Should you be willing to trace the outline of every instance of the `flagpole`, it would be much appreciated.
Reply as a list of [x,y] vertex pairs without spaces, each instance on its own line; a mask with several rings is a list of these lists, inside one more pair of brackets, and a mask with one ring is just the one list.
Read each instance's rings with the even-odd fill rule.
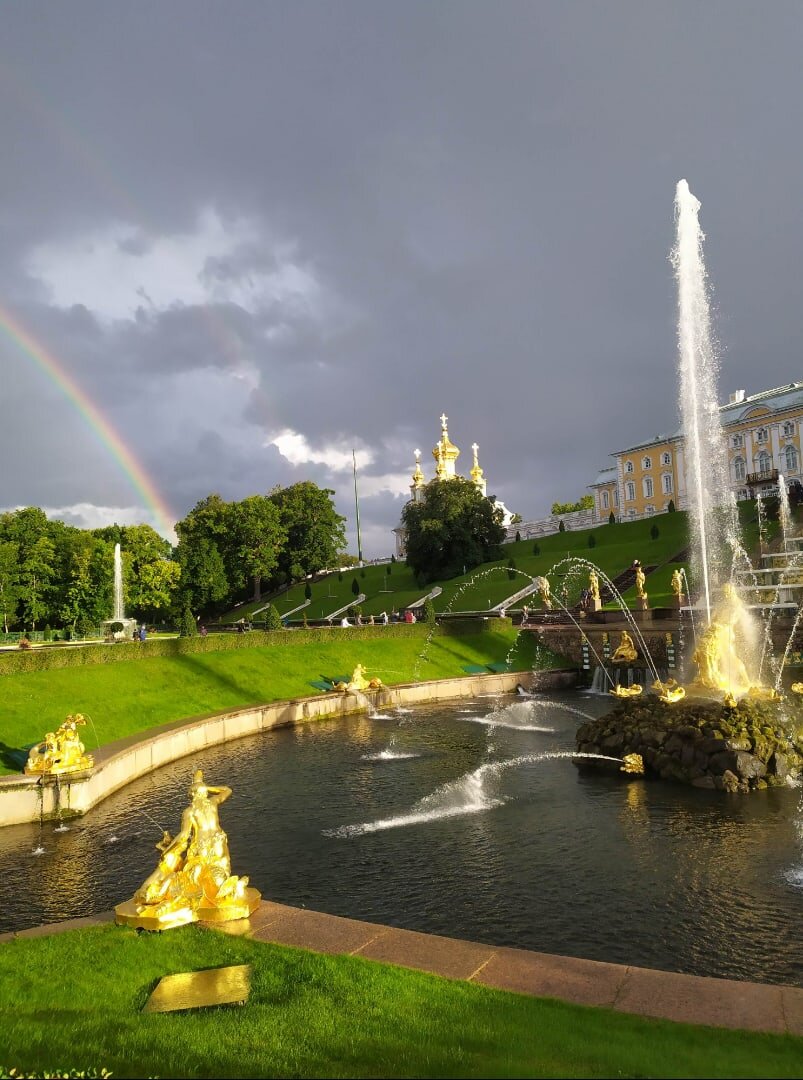
[[357,534],[358,556],[358,562],[361,567],[363,564],[363,559],[361,543],[361,533],[357,482],[356,459],[355,449],[352,450],[353,464],[354,492],[355,496],[356,526]]

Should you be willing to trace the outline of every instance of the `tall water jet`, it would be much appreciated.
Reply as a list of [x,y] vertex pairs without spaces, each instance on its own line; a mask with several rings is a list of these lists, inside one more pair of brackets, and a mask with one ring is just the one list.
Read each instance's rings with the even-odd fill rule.
[[723,563],[729,544],[737,531],[737,520],[729,490],[727,462],[724,452],[717,394],[718,359],[712,335],[706,271],[703,258],[703,235],[698,218],[701,204],[691,193],[686,179],[677,184],[675,203],[677,231],[671,258],[678,285],[678,325],[680,396],[692,544],[692,563],[697,580],[702,587],[707,619],[710,623],[713,589],[727,577]]
[[114,594],[112,620],[123,623],[125,619],[123,589],[122,567],[121,548],[119,543],[116,543],[114,549]]

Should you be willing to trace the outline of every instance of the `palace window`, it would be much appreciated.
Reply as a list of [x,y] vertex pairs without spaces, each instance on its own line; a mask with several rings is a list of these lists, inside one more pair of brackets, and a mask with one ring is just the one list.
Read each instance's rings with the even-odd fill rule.
[[645,471],[651,469],[651,459],[649,456],[645,456],[642,461],[642,467]]
[[736,449],[742,448],[743,444],[743,437],[740,433],[732,437],[732,447]]
[[666,473],[662,475],[662,486],[664,494],[671,494],[673,490],[673,479],[671,474]]
[[625,465],[625,472],[632,473],[634,469],[632,461],[628,460]]
[[770,471],[772,460],[770,454],[766,451],[761,451],[756,458],[757,471],[760,473],[766,473]]
[[619,504],[618,488],[614,488],[613,494],[614,506],[618,508]]
[[626,499],[629,501],[635,501],[635,485],[632,481],[628,481],[626,485]]
[[667,452],[662,454],[661,461],[662,465],[666,466],[671,464],[671,453]]
[[794,436],[794,422],[788,421],[783,424],[783,432],[784,436],[789,437]]
[[734,478],[737,482],[745,479],[746,471],[746,462],[740,455],[733,461]]
[[602,505],[604,509],[609,509],[609,493],[606,491],[602,491]]
[[785,469],[787,473],[796,472],[798,471],[798,455],[796,447],[790,444],[786,446],[784,451],[785,463]]
[[649,477],[645,477],[643,480],[643,493],[645,498],[653,498],[653,480]]
[[756,435],[756,439],[759,444],[768,442],[768,430],[766,427],[762,427],[757,430]]

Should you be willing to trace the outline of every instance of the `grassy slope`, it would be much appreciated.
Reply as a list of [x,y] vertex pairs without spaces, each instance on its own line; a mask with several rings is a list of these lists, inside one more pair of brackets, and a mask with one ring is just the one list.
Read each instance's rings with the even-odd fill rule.
[[[309,680],[349,673],[358,662],[365,664],[371,677],[378,676],[388,685],[413,681],[415,676],[426,680],[463,675],[464,665],[502,662],[517,638],[516,630],[433,637],[422,661],[427,629],[421,625],[402,637],[339,641],[337,629],[318,631],[320,642],[294,644],[289,630],[287,645],[238,649],[167,658],[136,659],[126,662],[3,676],[1,739],[11,746],[24,746],[42,738],[46,730],[54,730],[68,713],[81,712],[91,717],[94,725],[86,729],[85,743],[90,748],[170,721],[234,707],[316,694]],[[514,655],[523,670],[532,666],[532,637],[523,634]]]
[[[4,1019],[0,1064],[25,1070],[108,1068],[114,1076],[207,1077],[373,1077],[377,1076],[484,1077],[630,1076],[705,1077],[799,1076],[803,1040],[680,1025],[502,992],[349,957],[333,957],[265,944],[189,927],[159,935],[140,935],[125,928],[106,927],[0,944],[0,1011]],[[162,974],[247,962],[253,964],[252,991],[247,1006],[160,1015],[139,1012]]]
[[[646,565],[659,564],[687,545],[687,515],[678,512],[640,521],[612,525],[604,524],[587,531],[558,533],[538,540],[540,555],[533,555],[534,540],[503,545],[504,557],[500,562],[486,564],[469,574],[440,583],[444,593],[435,600],[436,610],[487,610],[527,584],[527,580],[518,574],[511,581],[505,571],[508,560],[513,557],[517,568],[532,576],[546,575],[555,564],[568,555],[587,558],[613,578],[638,558]],[[398,563],[344,571],[340,582],[336,573],[312,585],[312,596],[308,614],[311,619],[320,619],[353,600],[352,583],[356,578],[360,589],[367,597],[362,609],[365,615],[378,614],[383,610],[400,609],[424,595],[433,586],[417,587],[412,573],[404,563]],[[278,597],[276,606],[281,614],[304,602],[304,582]],[[228,613],[223,621],[235,621],[261,604],[246,604]],[[476,583],[454,598],[472,577],[478,577]],[[654,541],[650,536],[652,525],[658,525],[659,537]],[[587,546],[590,532],[595,536],[595,548]],[[527,600],[531,607],[538,607],[538,600]],[[578,577],[576,591],[586,582]],[[557,589],[556,579],[552,579],[553,592]],[[670,591],[667,585],[666,601]]]

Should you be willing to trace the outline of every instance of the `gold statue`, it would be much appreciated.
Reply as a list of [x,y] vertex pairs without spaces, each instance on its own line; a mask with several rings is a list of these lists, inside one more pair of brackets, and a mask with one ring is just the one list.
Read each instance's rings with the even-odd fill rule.
[[609,693],[620,698],[627,698],[639,696],[643,693],[643,687],[639,684],[635,683],[628,687],[618,685],[612,690]]
[[644,765],[642,756],[636,753],[625,754],[622,760],[624,762],[620,768],[621,772],[636,774],[640,775],[644,773]]
[[29,775],[58,775],[91,769],[94,764],[93,757],[85,753],[85,747],[79,737],[77,728],[86,724],[86,718],[80,713],[69,715],[55,733],[49,731],[42,742],[31,748],[24,772]]
[[544,608],[547,610],[552,610],[553,605],[550,591],[549,580],[545,577],[540,577],[539,582],[538,591]]
[[620,643],[610,658],[613,663],[621,662],[634,662],[637,658],[638,654],[631,637],[627,631],[622,631]]
[[680,569],[674,569],[671,579],[671,588],[679,605],[684,594],[683,589],[684,585],[682,573]]
[[803,682],[794,682],[790,688],[792,692],[799,695],[803,695]]
[[685,688],[679,685],[674,678],[669,678],[664,682],[658,679],[652,684],[652,689],[656,690],[660,701],[666,703],[674,703],[684,698],[686,693]]
[[132,899],[115,907],[116,922],[144,929],[162,930],[200,920],[223,922],[248,918],[260,902],[261,896],[256,889],[248,887],[248,878],[232,876],[227,837],[219,823],[218,806],[232,795],[230,787],[206,785],[202,772],[197,770],[189,790],[190,804],[183,813],[180,830],[174,838],[166,831],[156,847],[162,853],[156,870],[145,880]]
[[367,669],[359,662],[354,669],[351,678],[348,682],[341,682],[334,684],[334,689],[345,692],[354,691],[363,691],[367,689],[381,689],[383,685],[380,679],[375,677],[370,679],[366,678]]
[[[698,668],[697,684],[706,689],[723,691],[737,697],[742,696],[751,690],[752,684],[744,663],[738,655],[736,647],[736,626],[746,621],[747,613],[733,585],[727,582],[723,587],[723,600],[714,612],[709,625],[701,636],[692,657]],[[768,696],[759,688],[753,688],[757,696]]]
[[591,596],[592,605],[597,606],[601,603],[598,574],[592,569],[589,574],[589,589]]
[[646,576],[639,560],[634,560],[636,597],[640,600],[647,600],[647,595],[645,589]]

